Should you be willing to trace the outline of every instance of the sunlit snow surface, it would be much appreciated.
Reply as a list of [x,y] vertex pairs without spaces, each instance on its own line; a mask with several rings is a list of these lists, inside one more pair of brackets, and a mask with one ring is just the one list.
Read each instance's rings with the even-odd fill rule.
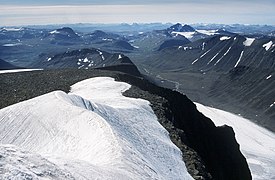
[[271,47],[272,47],[273,43],[274,42],[270,41],[269,42],[263,45],[262,47],[264,47],[267,52]]
[[[27,175],[34,178],[67,179],[73,178],[78,179],[192,179],[186,170],[180,151],[171,141],[167,132],[159,123],[148,102],[144,100],[124,97],[121,93],[130,88],[129,84],[121,82],[115,82],[113,78],[99,77],[82,81],[72,86],[71,93],[67,94],[61,91],[52,92],[8,107],[0,110],[0,145],[0,153],[2,157],[0,167],[0,175],[9,179],[19,175],[19,179]],[[46,165],[41,167],[41,160]],[[23,157],[29,157],[22,162]],[[16,145],[15,147],[6,144]]]
[[221,37],[220,38],[221,42],[222,41],[231,39],[232,38],[227,36],[223,36]]
[[188,39],[194,38],[193,37],[195,33],[196,32],[176,32],[174,31],[170,33],[174,34],[179,35],[186,37]]
[[195,30],[198,32],[206,35],[210,35],[208,36],[219,34],[218,31],[219,30]]
[[255,40],[255,38],[246,38],[246,39],[243,43],[244,46],[248,46],[248,47],[252,45],[252,44]]
[[23,72],[31,71],[44,70],[42,69],[13,69],[9,70],[0,70],[0,74],[10,73]]
[[10,47],[22,45],[22,43],[17,43],[13,44],[7,44],[1,45],[5,47]]
[[240,149],[246,158],[250,169],[252,174],[253,180],[275,180],[275,134],[263,128],[240,116],[235,115],[221,110],[209,107],[196,103],[197,109],[212,120],[217,126],[221,126],[225,124],[229,125],[229,126],[233,127],[235,134],[237,140],[240,145]]
[[244,51],[242,51],[238,60],[234,66],[235,67],[237,67],[241,60],[243,56]]

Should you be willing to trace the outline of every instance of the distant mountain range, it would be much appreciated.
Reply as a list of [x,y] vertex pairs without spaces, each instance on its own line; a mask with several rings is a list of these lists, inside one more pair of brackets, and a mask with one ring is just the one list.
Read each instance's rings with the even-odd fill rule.
[[[160,29],[149,30],[145,28],[143,32],[140,28],[143,26],[137,24],[133,25],[123,24],[124,28],[140,27],[135,31],[113,31],[109,28],[107,32],[99,29],[89,32],[76,31],[69,27],[52,29],[24,28],[0,28],[0,58],[16,66],[31,68],[75,68],[79,69],[106,68],[110,66],[120,66],[124,71],[128,68],[137,72],[133,62],[141,72],[161,85],[176,89],[199,101],[202,98],[204,102],[207,96],[211,99],[210,105],[215,104],[221,105],[230,104],[229,109],[240,114],[247,114],[252,118],[257,120],[263,125],[274,130],[275,126],[272,120],[275,115],[273,101],[269,98],[273,93],[272,79],[274,75],[275,63],[275,40],[273,34],[275,30],[272,26],[237,25],[217,25],[213,24],[205,25],[200,24],[190,25],[178,23],[174,25],[158,26]],[[203,98],[196,91],[201,91],[206,94]],[[221,101],[228,96],[234,96],[225,102]],[[257,74],[252,80],[248,75]],[[244,98],[234,99],[240,94]],[[196,81],[200,77],[196,85],[190,82]],[[189,87],[180,84],[190,83]],[[122,62],[126,58],[130,63]],[[193,75],[183,76],[187,73]],[[262,90],[268,88],[268,92]],[[235,103],[240,101],[242,99],[242,103]],[[250,111],[244,108],[249,107]],[[14,67],[9,65],[9,69]],[[271,119],[262,121],[261,119]],[[245,95],[249,94],[249,98]]]
[[[85,78],[109,75],[117,80],[131,84],[131,89],[123,94],[132,97],[150,100],[152,108],[164,126],[168,130],[173,141],[184,153],[183,157],[189,160],[188,169],[196,180],[201,177],[208,179],[242,179],[251,179],[245,160],[239,151],[239,146],[234,138],[235,134],[229,126],[217,127],[207,118],[197,111],[195,106],[186,96],[193,101],[228,111],[247,118],[275,132],[275,80],[275,27],[271,26],[241,25],[237,24],[233,25],[199,24],[190,25],[177,23],[178,24],[152,24],[144,26],[137,24],[128,24],[104,26],[102,24],[103,29],[87,26],[82,24],[62,27],[51,26],[27,27],[6,27],[0,28],[0,69],[16,69],[20,67],[45,69],[40,72],[30,72],[23,76],[4,74],[0,76],[3,83],[1,97],[6,100],[0,103],[3,108],[7,105],[40,95],[59,89],[68,92],[71,85]],[[63,93],[61,99],[75,105],[86,108],[96,107],[82,97],[72,97]],[[101,109],[101,104],[98,112],[109,118],[119,120],[117,117],[109,116],[106,109]],[[6,153],[9,147],[1,146],[0,151]],[[58,96],[50,94],[44,97],[56,98]],[[25,93],[27,89],[36,89],[28,91],[31,95]],[[28,109],[21,111],[16,111],[24,114]],[[49,102],[42,98],[43,103]],[[6,109],[1,113],[6,115]],[[12,96],[11,100],[5,97]],[[111,108],[111,114],[115,111]],[[21,149],[15,150],[21,153]]]
[[[163,62],[153,61],[152,62],[156,67],[167,69],[172,68],[193,69],[206,71],[212,69],[228,71],[237,66],[240,65],[263,68],[264,69],[275,69],[275,38],[251,38],[239,35],[229,36],[219,35],[215,35],[215,36],[198,40],[194,42],[190,43],[183,43],[181,46],[177,45],[170,46],[170,48],[167,48],[158,54],[154,54],[157,56],[161,56],[167,58]],[[170,56],[171,52],[174,56]],[[170,61],[167,61],[168,57]],[[162,60],[158,58],[160,61]]]
[[[168,29],[155,32],[157,34],[162,34],[170,39],[161,41],[152,48],[152,51],[145,56],[129,55],[139,67],[143,73],[150,77],[155,77],[155,82],[163,86],[175,89],[188,95],[192,100],[207,103],[208,105],[221,106],[225,109],[248,117],[268,128],[275,131],[275,127],[274,116],[275,118],[274,100],[269,98],[275,96],[275,85],[272,80],[275,73],[275,38],[268,35],[264,36],[255,34],[253,35],[241,35],[233,33],[229,33],[223,30],[198,30],[189,38],[192,42],[184,42],[181,44],[166,43],[172,40],[176,40],[178,36],[171,36],[166,34],[172,29],[179,30],[178,33],[190,33],[188,32],[180,32],[182,27],[188,27],[177,24]],[[191,39],[196,36],[196,32],[203,32],[205,36],[197,40]],[[163,47],[163,45],[167,45],[156,53],[155,48]],[[155,42],[155,37],[151,36],[150,38]],[[179,35],[184,36],[184,34]]]
[[109,33],[98,30],[90,33],[75,32],[74,30],[68,27],[59,28],[51,30],[47,29],[14,28],[0,28],[0,58],[4,59],[8,62],[12,62],[14,64],[18,66],[25,67],[30,67],[34,64],[41,60],[40,57],[44,57],[46,55],[51,56],[71,50],[81,49],[86,48],[98,48],[105,49],[105,51],[118,52],[130,52],[135,50],[136,48],[131,45],[128,41],[127,37],[113,33]]

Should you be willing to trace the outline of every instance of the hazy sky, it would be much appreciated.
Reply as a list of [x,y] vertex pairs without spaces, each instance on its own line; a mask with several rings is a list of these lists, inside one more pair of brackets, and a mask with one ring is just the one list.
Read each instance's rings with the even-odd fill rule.
[[275,25],[275,0],[232,0],[228,1],[214,0],[127,0],[114,0],[110,1],[98,0],[27,0],[0,0],[0,26],[17,25],[50,24],[81,23],[131,23],[136,22],[140,23],[153,22],[170,22],[174,23],[178,22],[185,23],[220,23],[231,24],[235,23],[252,24],[268,24]]

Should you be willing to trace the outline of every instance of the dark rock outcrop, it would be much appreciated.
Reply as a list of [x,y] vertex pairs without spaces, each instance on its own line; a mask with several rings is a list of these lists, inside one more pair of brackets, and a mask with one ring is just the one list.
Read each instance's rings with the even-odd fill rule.
[[[188,145],[196,151],[205,163],[206,167],[214,179],[223,180],[248,180],[252,178],[246,160],[240,151],[239,146],[235,138],[234,130],[228,126],[216,127],[212,121],[197,110],[195,104],[184,95],[183,95],[178,92],[158,87],[143,80],[135,78],[130,78],[125,75],[123,76],[119,76],[119,79],[123,81],[128,82],[133,85],[137,86],[143,90],[162,97],[167,100],[166,109],[166,114],[167,120],[171,122],[177,128],[183,131],[181,134],[181,141]],[[154,106],[155,102],[151,100],[152,106]],[[137,93],[135,97],[141,97]]]
[[120,48],[128,50],[134,50],[135,49],[131,44],[126,41],[122,40],[119,40],[114,43],[114,47]]
[[89,40],[97,43],[100,43],[96,41],[112,41],[110,42],[117,40],[127,40],[124,37],[117,34],[108,32],[109,33],[99,30],[95,30],[95,31],[91,33],[86,34],[85,33],[83,37],[84,37]]
[[64,28],[57,29],[50,32],[46,35],[44,39],[49,40],[51,44],[59,45],[62,46],[66,46],[73,45],[82,41],[80,37],[74,30],[68,27],[62,27]]
[[98,69],[114,71],[117,71],[133,75],[134,76],[140,77],[142,76],[138,69],[135,65],[127,56],[124,56],[118,59],[116,64],[111,65],[103,67],[97,68]]
[[179,23],[176,24],[172,26],[167,29],[169,31],[184,32],[194,32],[195,30],[194,28],[189,25],[185,24],[186,25],[183,25]]
[[68,27],[64,27],[62,28],[61,28],[51,32],[51,34],[57,35],[56,36],[56,37],[61,38],[79,38],[79,37],[74,31],[74,30]]
[[108,34],[103,31],[99,30],[95,30],[97,31],[94,31],[91,35],[95,37],[106,37]]

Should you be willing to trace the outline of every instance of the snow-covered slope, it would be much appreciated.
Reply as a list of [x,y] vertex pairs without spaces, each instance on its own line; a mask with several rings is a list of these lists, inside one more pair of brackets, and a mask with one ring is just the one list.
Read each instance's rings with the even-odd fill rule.
[[[144,100],[124,97],[121,93],[130,88],[129,84],[121,82],[115,82],[113,78],[99,77],[82,81],[72,86],[71,93],[67,94],[61,91],[52,92],[8,107],[0,110],[0,153],[4,155],[4,162],[1,162],[0,177],[13,178],[19,174],[19,178],[30,177],[37,178],[53,178],[68,179],[73,178],[82,179],[192,179],[192,177],[188,174],[179,149],[171,142],[168,133],[159,123],[148,102]],[[46,165],[37,173],[35,167],[40,167],[42,159]],[[24,158],[24,163],[14,160],[18,158]],[[7,144],[15,145],[16,147]]]
[[263,128],[240,116],[235,115],[221,110],[205,106],[196,102],[197,109],[202,112],[205,116],[209,117],[214,122],[216,126],[221,126],[225,124],[233,127],[236,137],[236,138],[240,145],[240,149],[246,158],[250,169],[252,174],[253,180],[260,180],[275,179],[275,134]]
[[0,166],[0,180],[12,179],[16,179],[20,180],[25,179],[39,179],[37,178],[46,179],[67,179],[69,180],[74,179],[70,172],[66,170],[62,169],[41,156],[37,154],[31,153],[21,149],[13,145],[6,145],[0,144],[0,153],[1,157]]

